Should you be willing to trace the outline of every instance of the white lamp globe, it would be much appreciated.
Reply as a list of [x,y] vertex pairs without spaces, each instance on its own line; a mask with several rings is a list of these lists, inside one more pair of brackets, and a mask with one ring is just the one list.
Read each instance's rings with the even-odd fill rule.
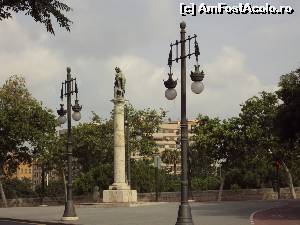
[[58,121],[60,125],[64,124],[67,120],[66,116],[59,116],[57,120]]
[[79,112],[73,112],[72,115],[73,120],[78,121],[81,119],[81,113]]
[[172,88],[173,89],[168,88],[165,92],[165,97],[169,100],[174,100],[176,98],[177,94],[176,89]]
[[192,82],[191,86],[191,90],[196,94],[200,94],[204,89],[204,85],[203,85],[202,81],[196,81]]
[[143,138],[139,135],[137,135],[136,138],[137,141],[141,141],[142,139]]

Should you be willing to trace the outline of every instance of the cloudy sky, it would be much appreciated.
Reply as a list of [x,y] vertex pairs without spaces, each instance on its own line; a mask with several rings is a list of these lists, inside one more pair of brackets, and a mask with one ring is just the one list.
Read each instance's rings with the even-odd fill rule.
[[[187,111],[189,120],[195,117],[199,113],[226,118],[238,115],[241,103],[263,90],[271,91],[276,89],[280,75],[295,69],[300,65],[300,4],[298,0],[290,1],[266,1],[275,5],[291,5],[295,11],[293,15],[202,15],[182,17],[179,13],[179,6],[181,2],[189,3],[190,1],[161,0],[108,0],[68,0],[69,4],[73,9],[69,16],[74,23],[70,33],[56,26],[56,36],[47,33],[42,25],[34,22],[32,18],[19,14],[8,20],[0,22],[0,86],[11,75],[16,74],[24,76],[34,97],[42,101],[44,105],[55,110],[59,105],[59,96],[60,84],[66,77],[66,67],[71,66],[73,75],[78,78],[80,102],[83,106],[83,121],[89,120],[92,110],[104,118],[108,117],[113,106],[110,101],[113,97],[114,68],[118,65],[127,77],[126,97],[136,108],[163,107],[172,119],[180,119],[180,85],[177,86],[178,97],[173,101],[165,100],[163,79],[167,79],[167,61],[170,43],[179,38],[179,24],[183,19],[187,24],[187,34],[197,34],[201,55],[199,59],[202,68],[206,74],[204,81],[205,91],[199,95],[193,94],[190,89],[191,80],[187,78]],[[180,78],[180,63],[173,66],[175,78]],[[188,62],[188,73],[193,67],[195,60],[191,58]],[[215,4],[221,1],[195,1],[195,3],[205,2],[211,4]],[[222,1],[231,5],[241,1]],[[265,1],[250,1],[254,3],[265,3]]]

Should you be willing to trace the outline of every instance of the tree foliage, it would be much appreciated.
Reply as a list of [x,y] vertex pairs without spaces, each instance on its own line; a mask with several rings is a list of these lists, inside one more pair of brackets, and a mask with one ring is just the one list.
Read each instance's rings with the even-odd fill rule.
[[44,107],[35,99],[31,95],[27,89],[24,78],[16,76],[11,76],[0,89],[0,133],[1,131],[0,140],[0,163],[2,172],[9,173],[15,172],[15,171],[19,164],[23,163],[30,162],[33,155],[41,151],[46,147],[49,137],[55,133],[56,121],[51,111]]
[[59,25],[64,28],[68,31],[70,31],[70,25],[72,22],[62,13],[67,12],[72,10],[69,6],[61,1],[55,0],[0,0],[0,21],[12,17],[12,12],[18,13],[21,12],[25,12],[25,14],[30,16],[37,22],[44,24],[48,32],[55,34],[52,22],[52,16],[56,19]]
[[[152,157],[154,153],[158,151],[158,149],[152,135],[158,131],[159,127],[166,115],[166,112],[162,109],[157,110],[148,108],[147,109],[139,110],[135,109],[129,102],[125,107],[125,112],[129,126],[129,138],[130,136],[129,148],[132,153],[137,153],[142,156],[148,156]],[[141,141],[136,141],[137,130],[141,131],[141,137],[142,137]]]
[[[164,163],[173,165],[173,171],[175,175],[177,172],[177,166],[180,162],[181,157],[180,156],[180,151],[176,149],[165,149],[162,154],[161,156]],[[172,171],[171,169],[170,173]]]
[[[101,190],[107,189],[113,180],[113,145],[114,147],[113,138],[114,133],[113,126],[113,111],[110,119],[103,120],[93,111],[92,122],[79,124],[77,127],[73,127],[73,153],[78,169],[78,173],[75,179],[74,187],[77,193],[84,193],[92,190],[94,186],[99,186]],[[163,110],[158,111],[154,109],[137,110],[132,105],[128,104],[125,110],[125,115],[129,125],[129,148],[131,153],[135,153],[148,158],[152,158],[153,153],[156,151],[156,145],[151,135],[157,130],[165,114]],[[136,140],[136,132],[138,129],[141,131],[142,138],[141,142]],[[133,175],[135,172],[135,167],[133,166],[131,170]],[[145,188],[143,182],[136,181]],[[133,177],[131,181],[135,182]]]
[[77,127],[73,127],[73,155],[77,160],[82,172],[84,173],[88,172],[91,168],[96,167],[101,164],[113,164],[113,120],[106,120],[104,121],[100,120],[97,122],[91,121],[93,122],[79,124]]
[[[300,67],[298,69],[287,74],[281,76],[279,84],[279,90],[276,92],[279,98],[284,103],[280,105],[279,109],[277,125],[278,130],[281,138],[285,141],[298,142],[300,137],[300,125],[299,127],[300,121]],[[297,145],[299,146],[299,141]]]

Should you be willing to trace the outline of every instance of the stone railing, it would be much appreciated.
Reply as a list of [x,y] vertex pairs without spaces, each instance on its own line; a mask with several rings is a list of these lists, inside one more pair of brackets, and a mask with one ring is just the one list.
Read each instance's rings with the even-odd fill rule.
[[[233,201],[254,200],[273,200],[277,199],[277,192],[274,192],[272,188],[264,188],[262,189],[251,189],[229,190],[223,190],[222,197],[222,201]],[[204,202],[209,201],[217,201],[219,190],[210,190],[206,191],[192,191],[192,199],[196,201]],[[159,196],[159,201],[174,202],[180,201],[180,192],[162,192]],[[138,193],[138,201],[155,201],[155,193]],[[280,193],[281,199],[291,199],[292,197],[289,188],[281,188]],[[295,188],[297,198],[300,198],[300,187]]]
[[[272,188],[266,188],[262,189],[251,189],[229,190],[223,190],[222,201],[233,201],[256,200],[273,200],[277,199],[277,192],[274,192]],[[193,200],[202,202],[213,201],[217,201],[218,195],[218,190],[210,190],[206,191],[192,191]],[[22,206],[37,206],[42,205],[41,198],[20,198],[16,199],[8,199],[7,201],[9,207]],[[162,192],[159,196],[159,201],[168,202],[176,202],[180,201],[180,192]],[[66,198],[62,197],[45,197],[43,203],[47,205],[63,205]],[[86,203],[94,203],[91,193],[90,195],[74,196],[74,200],[75,204]],[[143,202],[148,202],[155,201],[155,193],[138,193],[138,201]],[[281,199],[291,199],[291,194],[288,188],[281,188]],[[300,187],[295,187],[297,198],[300,198]],[[0,205],[3,206],[2,201],[0,198]],[[100,198],[98,202],[103,202]]]

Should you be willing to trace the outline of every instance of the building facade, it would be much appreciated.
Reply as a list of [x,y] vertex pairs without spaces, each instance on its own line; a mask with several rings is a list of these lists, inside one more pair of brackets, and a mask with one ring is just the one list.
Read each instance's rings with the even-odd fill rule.
[[21,164],[17,169],[16,173],[12,176],[15,178],[20,179],[24,179],[24,178],[32,180],[32,176],[33,172],[32,167],[30,164]]
[[[37,186],[42,184],[42,167],[39,165],[35,163],[31,163],[33,164],[21,164],[17,169],[16,173],[11,176],[14,178],[16,178],[21,180],[23,179],[27,179],[31,180],[34,189]],[[52,170],[54,171],[46,172],[45,173],[45,183],[47,186],[49,182],[52,181],[57,180],[59,179],[57,175],[56,171]]]
[[[180,174],[181,170],[180,155],[180,145],[176,144],[177,139],[178,140],[180,144],[180,121],[166,121],[168,122],[163,122],[160,126],[158,132],[153,134],[153,138],[156,143],[158,147],[160,156],[164,157],[165,159],[167,155],[166,152],[170,156],[171,160],[163,160],[165,163],[162,163],[162,167],[163,167],[172,173]],[[197,120],[188,120],[188,135],[190,138],[193,134],[193,129],[197,122]]]

